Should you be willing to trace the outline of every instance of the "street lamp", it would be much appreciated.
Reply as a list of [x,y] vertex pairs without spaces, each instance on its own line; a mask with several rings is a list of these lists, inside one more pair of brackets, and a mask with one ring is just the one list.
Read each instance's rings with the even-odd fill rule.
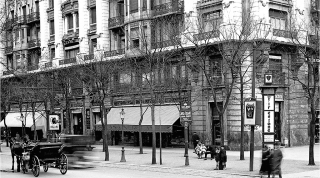
[[125,114],[123,107],[120,113],[120,117],[122,122],[122,151],[121,149],[122,153],[122,154],[120,162],[126,162],[125,156],[125,152],[123,144],[124,144],[124,134],[123,127],[125,115]]

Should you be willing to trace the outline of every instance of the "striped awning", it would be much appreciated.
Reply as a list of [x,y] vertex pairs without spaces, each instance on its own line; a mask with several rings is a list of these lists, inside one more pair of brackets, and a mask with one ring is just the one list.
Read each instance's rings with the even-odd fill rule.
[[[167,106],[155,106],[155,124],[156,132],[167,132],[172,133],[172,126],[179,118],[179,111],[177,105],[169,105]],[[125,116],[123,128],[124,131],[139,132],[139,123],[141,115],[140,107],[124,107]],[[122,122],[120,117],[120,113],[123,108],[112,108],[108,114],[107,119],[107,129],[110,131],[122,131]],[[142,132],[152,132],[151,107],[142,107],[142,113],[144,113],[143,118],[141,125]],[[96,130],[102,130],[101,121],[96,124]]]

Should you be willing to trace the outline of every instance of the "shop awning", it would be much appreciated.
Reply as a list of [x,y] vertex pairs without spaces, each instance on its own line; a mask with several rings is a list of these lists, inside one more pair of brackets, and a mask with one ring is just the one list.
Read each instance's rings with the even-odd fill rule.
[[[21,113],[19,112],[17,113],[8,113],[5,118],[6,123],[7,127],[22,127],[21,117]],[[45,129],[46,123],[45,115],[44,112],[35,112],[35,118],[36,128],[37,130],[41,129]],[[34,129],[33,126],[33,119],[32,112],[23,112],[23,118],[25,123],[25,127],[33,127],[30,129]],[[0,127],[5,127],[4,122],[4,120],[3,119],[0,123]]]
[[[167,106],[155,106],[155,120],[156,132],[160,132],[160,124],[161,126],[161,132],[172,132],[172,126],[179,118],[179,113],[178,109],[176,105],[171,105]],[[126,131],[139,132],[140,111],[140,107],[124,107],[125,116],[123,129]],[[108,114],[107,123],[107,129],[113,131],[122,131],[122,124],[120,116],[121,108],[112,108]],[[145,112],[143,117],[143,121],[141,125],[142,127],[142,132],[152,132],[151,108],[152,107],[142,107],[142,112]],[[96,130],[102,130],[101,121],[96,124]]]

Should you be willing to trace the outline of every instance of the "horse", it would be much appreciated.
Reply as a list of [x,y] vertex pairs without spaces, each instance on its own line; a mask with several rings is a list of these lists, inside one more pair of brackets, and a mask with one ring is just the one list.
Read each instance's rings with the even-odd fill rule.
[[17,172],[20,172],[21,156],[22,158],[23,148],[23,144],[20,142],[18,142],[12,139],[12,140],[9,141],[10,145],[11,154],[12,160],[12,171],[14,171],[14,158],[16,155],[17,165]]

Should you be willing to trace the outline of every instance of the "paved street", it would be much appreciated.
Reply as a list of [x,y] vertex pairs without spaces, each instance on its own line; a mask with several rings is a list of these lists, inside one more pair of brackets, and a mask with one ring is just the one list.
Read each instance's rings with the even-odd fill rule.
[[[159,164],[159,149],[157,149],[157,164],[153,165],[151,163],[151,148],[144,148],[144,154],[139,154],[139,148],[126,146],[126,163],[120,163],[121,153],[121,147],[117,146],[110,146],[110,161],[103,161],[104,157],[104,153],[102,151],[102,145],[95,145],[94,151],[89,152],[88,158],[92,159],[92,164],[96,168],[71,170],[66,174],[69,176],[76,176],[83,177],[86,173],[90,173],[90,177],[105,175],[106,169],[109,175],[116,177],[158,177],[227,177],[258,177],[258,171],[260,167],[261,151],[255,151],[254,167],[254,171],[249,171],[249,152],[245,152],[245,160],[241,161],[239,159],[239,151],[227,151],[228,159],[226,170],[218,171],[214,170],[215,161],[208,159],[209,160],[198,159],[191,149],[189,150],[190,158],[189,160],[190,164],[189,166],[184,166],[185,160],[183,156],[184,150],[183,148],[164,148],[162,152],[162,165]],[[320,177],[320,172],[319,167],[320,163],[319,148],[319,143],[315,147],[315,154],[316,166],[308,166],[308,146],[289,148],[283,148],[284,158],[282,166],[283,173],[283,177],[294,177],[298,178],[303,177]],[[3,171],[10,170],[11,166],[11,159],[9,149],[2,145],[1,162],[0,169]],[[55,176],[60,174],[58,170],[50,169],[47,177]],[[1,172],[1,177],[11,177],[11,175],[19,175],[21,173]],[[40,176],[45,174],[41,168]],[[53,174],[55,170],[56,174]],[[33,175],[29,173],[31,177]]]

